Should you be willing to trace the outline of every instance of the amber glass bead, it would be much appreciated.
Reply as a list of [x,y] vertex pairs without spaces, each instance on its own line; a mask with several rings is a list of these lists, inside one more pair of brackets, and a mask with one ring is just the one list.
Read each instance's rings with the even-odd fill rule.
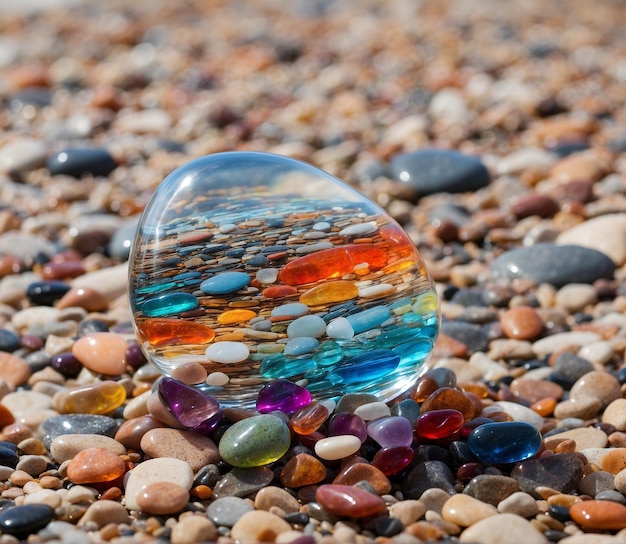
[[290,426],[293,431],[301,435],[308,435],[318,430],[323,423],[325,422],[329,415],[329,411],[325,405],[317,403],[313,403],[299,410],[293,414],[290,420]]
[[433,410],[450,409],[458,410],[463,416],[465,421],[472,419],[475,414],[475,407],[473,402],[462,392],[453,388],[440,388],[428,396],[428,397],[421,405],[421,413],[429,412]]

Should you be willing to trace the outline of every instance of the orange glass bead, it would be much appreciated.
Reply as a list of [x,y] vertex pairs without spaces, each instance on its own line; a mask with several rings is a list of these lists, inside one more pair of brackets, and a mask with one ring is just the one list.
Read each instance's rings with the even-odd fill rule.
[[414,400],[419,403],[423,402],[433,393],[439,388],[439,384],[432,378],[428,376],[423,376],[417,382],[413,396]]
[[292,296],[299,294],[296,288],[290,285],[278,285],[276,286],[271,286],[266,288],[262,291],[262,295],[266,298],[280,298]]
[[322,404],[313,403],[299,410],[291,416],[290,426],[293,431],[301,435],[307,435],[314,432],[325,422],[329,415],[327,407]]
[[340,280],[319,285],[307,291],[300,296],[300,302],[309,306],[321,305],[345,301],[358,297],[358,287],[351,281]]
[[356,265],[363,263],[368,263],[370,269],[379,269],[386,265],[388,260],[387,251],[365,244],[363,245],[350,245],[319,251],[296,259],[286,264],[282,269],[279,276],[281,281],[289,285],[299,285],[316,282],[325,279],[338,278],[353,271]]
[[421,404],[420,408],[421,414],[433,410],[438,410],[450,408],[457,410],[462,413],[465,421],[472,419],[475,414],[475,407],[473,402],[462,392],[456,389],[448,387],[438,389],[434,392]]
[[108,380],[105,381],[92,383],[57,393],[54,398],[54,407],[60,413],[77,413],[92,414],[96,415],[109,413],[123,404],[126,399],[126,390],[120,383]]
[[80,451],[69,463],[67,467],[67,476],[70,481],[76,484],[90,484],[113,481],[123,475],[126,469],[126,463],[116,454],[106,449],[95,447]]
[[221,325],[227,325],[241,323],[249,321],[257,316],[256,312],[252,310],[242,309],[235,309],[233,310],[228,310],[224,312],[217,317],[217,323]]
[[530,406],[530,408],[541,416],[546,417],[552,414],[557,403],[557,400],[549,397],[537,401]]
[[290,459],[285,465],[281,471],[280,476],[280,480],[283,485],[290,488],[296,488],[319,483],[326,478],[326,468],[322,462],[314,456],[304,453],[300,453]]
[[487,398],[488,394],[488,388],[482,384],[478,383],[457,383],[457,388],[462,391],[472,393],[481,399]]
[[175,343],[183,343],[202,344],[211,342],[215,337],[215,332],[211,329],[200,323],[178,319],[168,318],[153,318],[139,322],[138,327],[140,336],[154,346],[162,346]]

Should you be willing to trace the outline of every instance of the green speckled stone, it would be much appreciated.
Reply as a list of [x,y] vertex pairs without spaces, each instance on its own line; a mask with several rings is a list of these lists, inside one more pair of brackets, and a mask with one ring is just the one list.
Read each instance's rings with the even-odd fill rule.
[[291,438],[289,428],[279,417],[269,414],[263,414],[238,421],[225,431],[219,443],[219,451],[222,458],[225,462],[233,466],[242,468],[262,466],[274,462],[284,455],[290,446]]

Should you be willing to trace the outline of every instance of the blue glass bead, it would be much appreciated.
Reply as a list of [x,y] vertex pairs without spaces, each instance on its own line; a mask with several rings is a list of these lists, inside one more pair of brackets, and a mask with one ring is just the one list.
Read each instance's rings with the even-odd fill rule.
[[211,277],[204,281],[200,285],[200,290],[204,293],[210,295],[220,295],[233,293],[249,285],[251,278],[247,273],[239,272],[224,272]]
[[526,422],[504,422],[488,423],[475,428],[468,437],[467,443],[472,453],[482,462],[490,464],[505,464],[518,462],[532,457],[539,451],[542,441],[541,433],[534,427]]
[[278,353],[267,356],[263,359],[259,369],[261,376],[266,379],[286,379],[301,375],[317,369],[317,364],[312,358],[290,358],[281,353]]
[[319,342],[316,338],[308,337],[299,337],[289,340],[285,346],[284,353],[289,356],[297,356],[301,355],[306,354],[314,350],[319,346]]
[[312,403],[312,397],[310,392],[306,389],[290,381],[281,379],[271,382],[263,387],[259,392],[256,405],[259,412],[266,414],[275,411],[279,411],[289,415]]
[[396,446],[410,446],[413,441],[413,429],[411,424],[408,419],[400,416],[389,416],[376,419],[367,425],[367,434],[383,448],[388,448]]
[[374,306],[376,307],[366,309],[361,312],[348,316],[347,319],[352,326],[355,334],[357,334],[378,327],[390,318],[392,314],[388,307],[384,306]]
[[163,317],[177,314],[194,309],[198,306],[198,299],[192,294],[180,292],[172,292],[145,301],[141,306],[142,313],[147,317]]
[[400,361],[400,357],[391,350],[386,350],[380,349],[364,353],[353,357],[343,362],[342,365],[334,370],[333,374],[338,377],[347,385],[349,385],[381,379],[394,371],[397,367]]
[[137,294],[143,295],[144,294],[153,294],[161,292],[170,290],[176,286],[176,282],[170,281],[166,281],[168,282],[163,282],[149,285],[145,285],[137,289]]
[[338,343],[333,341],[328,341],[322,343],[317,351],[313,354],[313,360],[321,367],[331,367],[341,361],[344,357],[344,351]]

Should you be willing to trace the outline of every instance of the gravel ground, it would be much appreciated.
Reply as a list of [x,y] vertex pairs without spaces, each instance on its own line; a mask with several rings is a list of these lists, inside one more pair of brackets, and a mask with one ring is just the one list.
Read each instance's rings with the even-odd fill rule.
[[[626,12],[621,1],[524,2],[399,0],[189,1],[0,1],[0,543],[172,542],[391,543],[449,542],[603,544],[626,542],[626,92]],[[223,461],[226,433],[249,420],[251,413],[229,408],[217,432],[198,434],[176,419],[152,389],[160,376],[138,350],[128,300],[127,260],[138,217],[161,180],[175,168],[203,155],[230,150],[265,151],[300,159],[345,180],[382,207],[403,226],[424,259],[440,295],[441,329],[427,372],[403,398],[383,405],[371,397],[347,396],[308,414],[317,425],[290,436],[284,456],[258,467],[234,467]],[[366,436],[354,449],[352,438],[328,447],[334,409],[365,425],[384,416],[411,421],[411,446],[386,445]],[[449,409],[442,436],[426,438],[417,415]],[[481,426],[499,421],[511,458],[499,453]],[[298,422],[277,416],[267,424],[278,434]],[[380,451],[394,451],[382,462]]]

